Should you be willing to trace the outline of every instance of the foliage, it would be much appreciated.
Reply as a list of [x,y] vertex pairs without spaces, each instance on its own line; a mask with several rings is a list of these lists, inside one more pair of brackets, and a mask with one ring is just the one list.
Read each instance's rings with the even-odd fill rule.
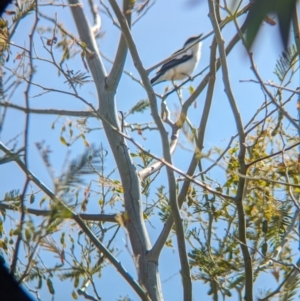
[[[1,188],[0,213],[0,255],[16,278],[39,297],[46,293],[60,300],[59,282],[65,282],[73,299],[104,300],[106,292],[101,284],[110,276],[114,286],[119,287],[118,272],[131,290],[112,292],[121,300],[163,300],[162,282],[158,276],[162,269],[172,269],[174,265],[162,260],[161,250],[171,258],[175,254],[180,269],[175,276],[182,279],[183,300],[192,301],[192,285],[201,285],[207,293],[207,300],[224,300],[243,299],[253,301],[259,295],[259,300],[296,300],[299,292],[299,262],[296,251],[299,239],[298,220],[300,183],[299,128],[291,103],[297,101],[298,45],[292,45],[282,53],[267,74],[276,76],[276,82],[263,82],[252,53],[247,53],[255,86],[249,95],[245,92],[240,99],[233,94],[231,65],[235,66],[228,53],[234,49],[241,50],[245,27],[237,28],[242,15],[247,12],[248,29],[245,42],[251,45],[263,19],[270,12],[269,1],[264,2],[263,10],[258,12],[261,2],[240,1],[233,15],[226,1],[218,6],[212,0],[207,3],[213,29],[213,39],[205,35],[204,43],[211,41],[209,66],[180,86],[168,84],[162,95],[150,88],[148,76],[154,68],[145,69],[128,25],[132,25],[145,18],[155,1],[123,1],[122,12],[115,0],[109,0],[109,5],[100,0],[101,10],[96,9],[91,0],[89,4],[91,13],[76,0],[67,4],[55,3],[58,9],[72,11],[77,31],[67,29],[68,21],[52,12],[47,12],[48,4],[38,1],[19,1],[12,18],[0,19],[0,58],[1,62],[0,99],[1,116],[0,125],[0,171],[10,182]],[[122,31],[115,40],[118,47],[113,61],[101,49],[106,40],[99,20],[105,16]],[[282,34],[287,35],[287,17],[296,1],[289,1],[288,11],[279,11],[278,5],[270,10],[279,16],[279,26]],[[212,112],[222,106],[221,99],[228,99],[228,112],[221,112],[220,119],[214,121]],[[260,293],[254,285],[263,278],[277,282]],[[227,133],[222,142],[206,135],[211,129],[217,137],[218,132]],[[231,24],[235,26],[234,36],[230,41],[224,28],[232,30]],[[127,64],[138,71],[139,77],[127,71]],[[224,91],[219,91],[216,79],[223,80]],[[25,44],[22,24],[32,23],[26,30]],[[87,14],[94,22],[91,29],[86,21]],[[238,76],[243,78],[245,67],[241,67]],[[245,111],[243,104],[251,104]],[[251,29],[253,18],[256,22]]]
[[247,29],[247,46],[250,48],[257,35],[259,29],[264,20],[266,20],[272,24],[270,19],[271,15],[275,14],[278,19],[280,32],[280,36],[285,47],[286,48],[288,44],[289,34],[294,12],[298,9],[296,8],[297,0],[289,0],[285,1],[275,0],[263,0],[265,1],[254,0],[250,8],[245,22]]

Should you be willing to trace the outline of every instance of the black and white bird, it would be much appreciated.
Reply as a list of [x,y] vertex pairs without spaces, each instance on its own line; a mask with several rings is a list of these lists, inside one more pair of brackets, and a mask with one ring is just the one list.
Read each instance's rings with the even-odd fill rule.
[[[184,52],[180,54],[161,66],[161,67],[157,72],[156,76],[151,79],[151,84],[154,85],[164,81],[170,80],[171,81],[178,80],[182,80],[185,78],[190,76],[197,66],[199,62],[201,54],[201,48],[202,44],[200,41]],[[179,52],[183,51],[183,50],[196,41],[199,40],[202,35],[201,33],[199,36],[192,37],[187,40],[182,48],[174,53],[172,56]]]

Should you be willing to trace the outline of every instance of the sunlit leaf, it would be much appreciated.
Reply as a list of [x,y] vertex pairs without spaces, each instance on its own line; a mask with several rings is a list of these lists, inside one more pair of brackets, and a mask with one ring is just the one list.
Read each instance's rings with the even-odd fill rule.
[[61,143],[67,146],[69,146],[69,142],[68,144],[67,142],[63,136],[60,136],[60,139]]
[[77,300],[78,298],[78,297],[75,291],[72,291],[72,295],[73,299]]

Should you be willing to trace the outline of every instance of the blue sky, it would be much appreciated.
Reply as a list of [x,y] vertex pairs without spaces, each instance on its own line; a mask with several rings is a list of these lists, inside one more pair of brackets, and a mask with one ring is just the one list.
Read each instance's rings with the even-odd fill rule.
[[[191,1],[161,1],[156,2],[144,17],[133,26],[132,34],[144,66],[148,68],[172,54],[176,50],[182,47],[188,37],[202,33],[207,34],[212,30],[206,1],[195,1],[195,5],[190,5]],[[83,151],[85,147],[81,140],[68,149],[59,142],[60,130],[66,119],[62,117],[55,123],[55,129],[51,129],[51,124],[56,120],[56,116],[46,116],[32,115],[30,120],[29,161],[30,169],[53,190],[53,183],[34,144],[43,140],[52,148],[51,161],[58,176],[62,173],[62,166],[67,155],[74,158]],[[229,71],[233,90],[244,124],[248,121],[256,111],[264,99],[260,89],[252,83],[239,83],[239,80],[254,78],[249,61],[243,48],[240,43],[228,56]],[[215,145],[225,147],[232,136],[236,134],[235,124],[224,89],[220,70],[217,75],[217,81],[212,107],[205,138],[204,151]],[[277,28],[264,24],[253,49],[255,61],[263,79],[277,82],[277,78],[273,73],[276,61],[282,49],[276,37]],[[175,249],[166,248],[161,255],[160,270],[165,300],[181,301],[181,284],[176,243],[174,243]],[[112,266],[107,266],[99,283],[99,293],[104,301],[118,298],[127,294],[134,300],[139,300]],[[116,99],[118,110],[126,112],[139,100],[148,98],[145,91],[129,77],[123,74]],[[86,110],[86,105],[74,98],[52,93],[31,99],[31,107],[36,108],[48,108]],[[115,56],[120,32],[106,15],[101,13],[103,37],[97,41],[101,52],[111,59]],[[11,163],[0,167],[1,197],[7,191],[23,185],[24,177],[15,164]],[[33,80],[47,86],[67,89],[66,85],[55,69],[50,64],[37,62],[37,73]],[[4,130],[1,134],[1,139],[5,144],[14,136],[22,133],[25,115],[15,110],[10,110],[5,121]],[[57,12],[57,19],[64,24],[67,29],[77,36],[73,20],[68,8],[52,6],[43,8],[44,13],[53,16]],[[145,132],[143,137],[135,133],[131,133],[134,138],[147,149],[151,149],[154,154],[161,156],[161,149],[158,143],[152,143],[159,140],[156,132]],[[132,260],[125,247],[126,233],[123,229],[118,236],[120,243],[118,257],[129,272],[135,275],[135,269]],[[23,34],[32,26],[32,17],[27,17],[12,39],[18,45],[28,46],[28,36]],[[178,148],[174,156],[174,165],[185,171],[190,161],[191,153]],[[191,122],[197,127],[202,110],[206,90],[204,90],[197,100],[197,107],[189,110]],[[209,64],[211,37],[203,41],[201,61],[195,73],[200,71]],[[80,94],[97,107],[96,93],[93,83],[88,83],[80,89]],[[127,122],[143,123],[152,121],[149,109],[142,114],[135,114],[129,117]],[[79,55],[65,63],[69,70],[85,71]],[[209,289],[196,281],[193,286],[194,292],[194,300],[199,300]],[[49,57],[36,33],[35,47],[39,57]],[[137,78],[139,76],[128,53],[125,69]],[[154,226],[147,224],[152,243],[160,232],[161,225]],[[169,108],[174,113],[179,104],[174,92],[167,100]],[[60,296],[71,299],[70,292],[59,280],[57,283]],[[222,33],[227,43],[235,33],[235,29],[229,25]],[[24,104],[21,87],[12,102],[20,105]],[[91,133],[86,136],[90,143],[99,144],[99,135]],[[163,83],[155,86],[154,90],[159,93],[163,92],[168,83]],[[255,290],[268,288],[271,283],[261,282],[255,286]],[[9,67],[19,62],[12,62],[19,50],[13,47]],[[181,144],[192,150],[193,146],[181,135]],[[113,169],[115,165],[110,155],[107,161],[107,170]],[[47,25],[52,31],[53,25],[41,19],[39,26]],[[291,116],[297,116],[294,102],[290,107]],[[203,75],[196,78],[192,84],[195,88],[203,77]],[[212,172],[210,176],[225,177],[220,171]],[[31,97],[38,94],[42,91],[34,88],[31,91]],[[95,120],[89,120],[89,125],[97,127],[99,123]],[[46,289],[42,300],[51,300]],[[166,173],[162,170],[160,178],[163,184]],[[184,99],[189,95],[188,89],[183,89]],[[42,36],[50,38],[52,32],[45,32]],[[109,148],[104,137],[101,141],[104,147]],[[103,60],[108,72],[111,64]],[[55,58],[60,59],[61,54],[57,50]],[[89,6],[85,0],[84,7]],[[231,300],[237,300],[235,295]],[[128,146],[134,150],[133,146]]]

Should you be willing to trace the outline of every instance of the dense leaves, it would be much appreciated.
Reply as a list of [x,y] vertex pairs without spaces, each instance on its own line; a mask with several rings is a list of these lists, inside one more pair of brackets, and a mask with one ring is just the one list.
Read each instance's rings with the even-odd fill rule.
[[[0,92],[1,120],[0,167],[8,170],[10,188],[4,187],[0,202],[0,255],[18,281],[25,284],[39,299],[39,294],[47,292],[47,296],[62,298],[56,281],[64,282],[71,299],[101,300],[106,291],[101,282],[106,277],[111,277],[114,286],[119,289],[117,272],[125,279],[132,295],[119,290],[116,298],[121,301],[140,299],[162,301],[160,273],[170,263],[161,261],[161,251],[178,263],[177,277],[182,277],[183,300],[191,301],[189,280],[200,282],[206,290],[208,300],[239,298],[252,301],[259,295],[259,300],[268,300],[275,295],[280,300],[296,300],[299,286],[299,263],[296,259],[299,235],[296,229],[298,220],[300,184],[299,138],[295,105],[298,95],[295,85],[299,62],[297,45],[288,46],[268,73],[278,82],[265,81],[259,76],[253,56],[249,52],[249,65],[231,69],[231,50],[244,45],[239,42],[245,29],[247,46],[251,47],[264,20],[276,14],[283,42],[286,47],[296,1],[240,1],[234,16],[228,9],[227,2],[208,1],[209,11],[204,12],[213,20],[214,32],[209,27],[205,43],[212,42],[205,50],[210,52],[209,66],[205,68],[200,77],[188,78],[189,86],[166,85],[163,95],[151,89],[147,77],[155,68],[144,70],[129,26],[132,16],[138,21],[156,1],[125,1],[121,18],[115,0],[110,0],[110,7],[101,0],[101,11],[89,2],[91,13],[82,5],[72,3],[72,12],[83,13],[81,20],[75,22],[79,31],[71,32],[57,15],[46,15],[48,4],[32,1],[19,1],[12,18],[0,21],[0,56],[1,62]],[[113,34],[116,55],[113,62],[102,51],[105,42],[98,17],[104,15],[118,27],[118,42]],[[229,84],[242,86],[231,78],[232,73],[241,80],[245,68],[252,70],[253,96],[243,92],[236,100]],[[257,292],[252,285],[260,282],[262,276],[270,280],[265,291]],[[228,130],[220,142],[216,142],[214,136],[223,126]],[[229,100],[228,110],[213,118],[225,100]],[[11,40],[19,29],[28,40]],[[243,13],[248,13],[243,28],[237,28]],[[139,75],[124,70],[127,62]],[[92,28],[84,22],[86,17],[94,20]],[[233,29],[232,40],[226,40],[227,32]],[[26,21],[32,22],[32,27],[21,27]],[[132,57],[126,61],[128,47]],[[57,8],[71,9],[60,3]],[[98,45],[100,49],[88,49]]]

